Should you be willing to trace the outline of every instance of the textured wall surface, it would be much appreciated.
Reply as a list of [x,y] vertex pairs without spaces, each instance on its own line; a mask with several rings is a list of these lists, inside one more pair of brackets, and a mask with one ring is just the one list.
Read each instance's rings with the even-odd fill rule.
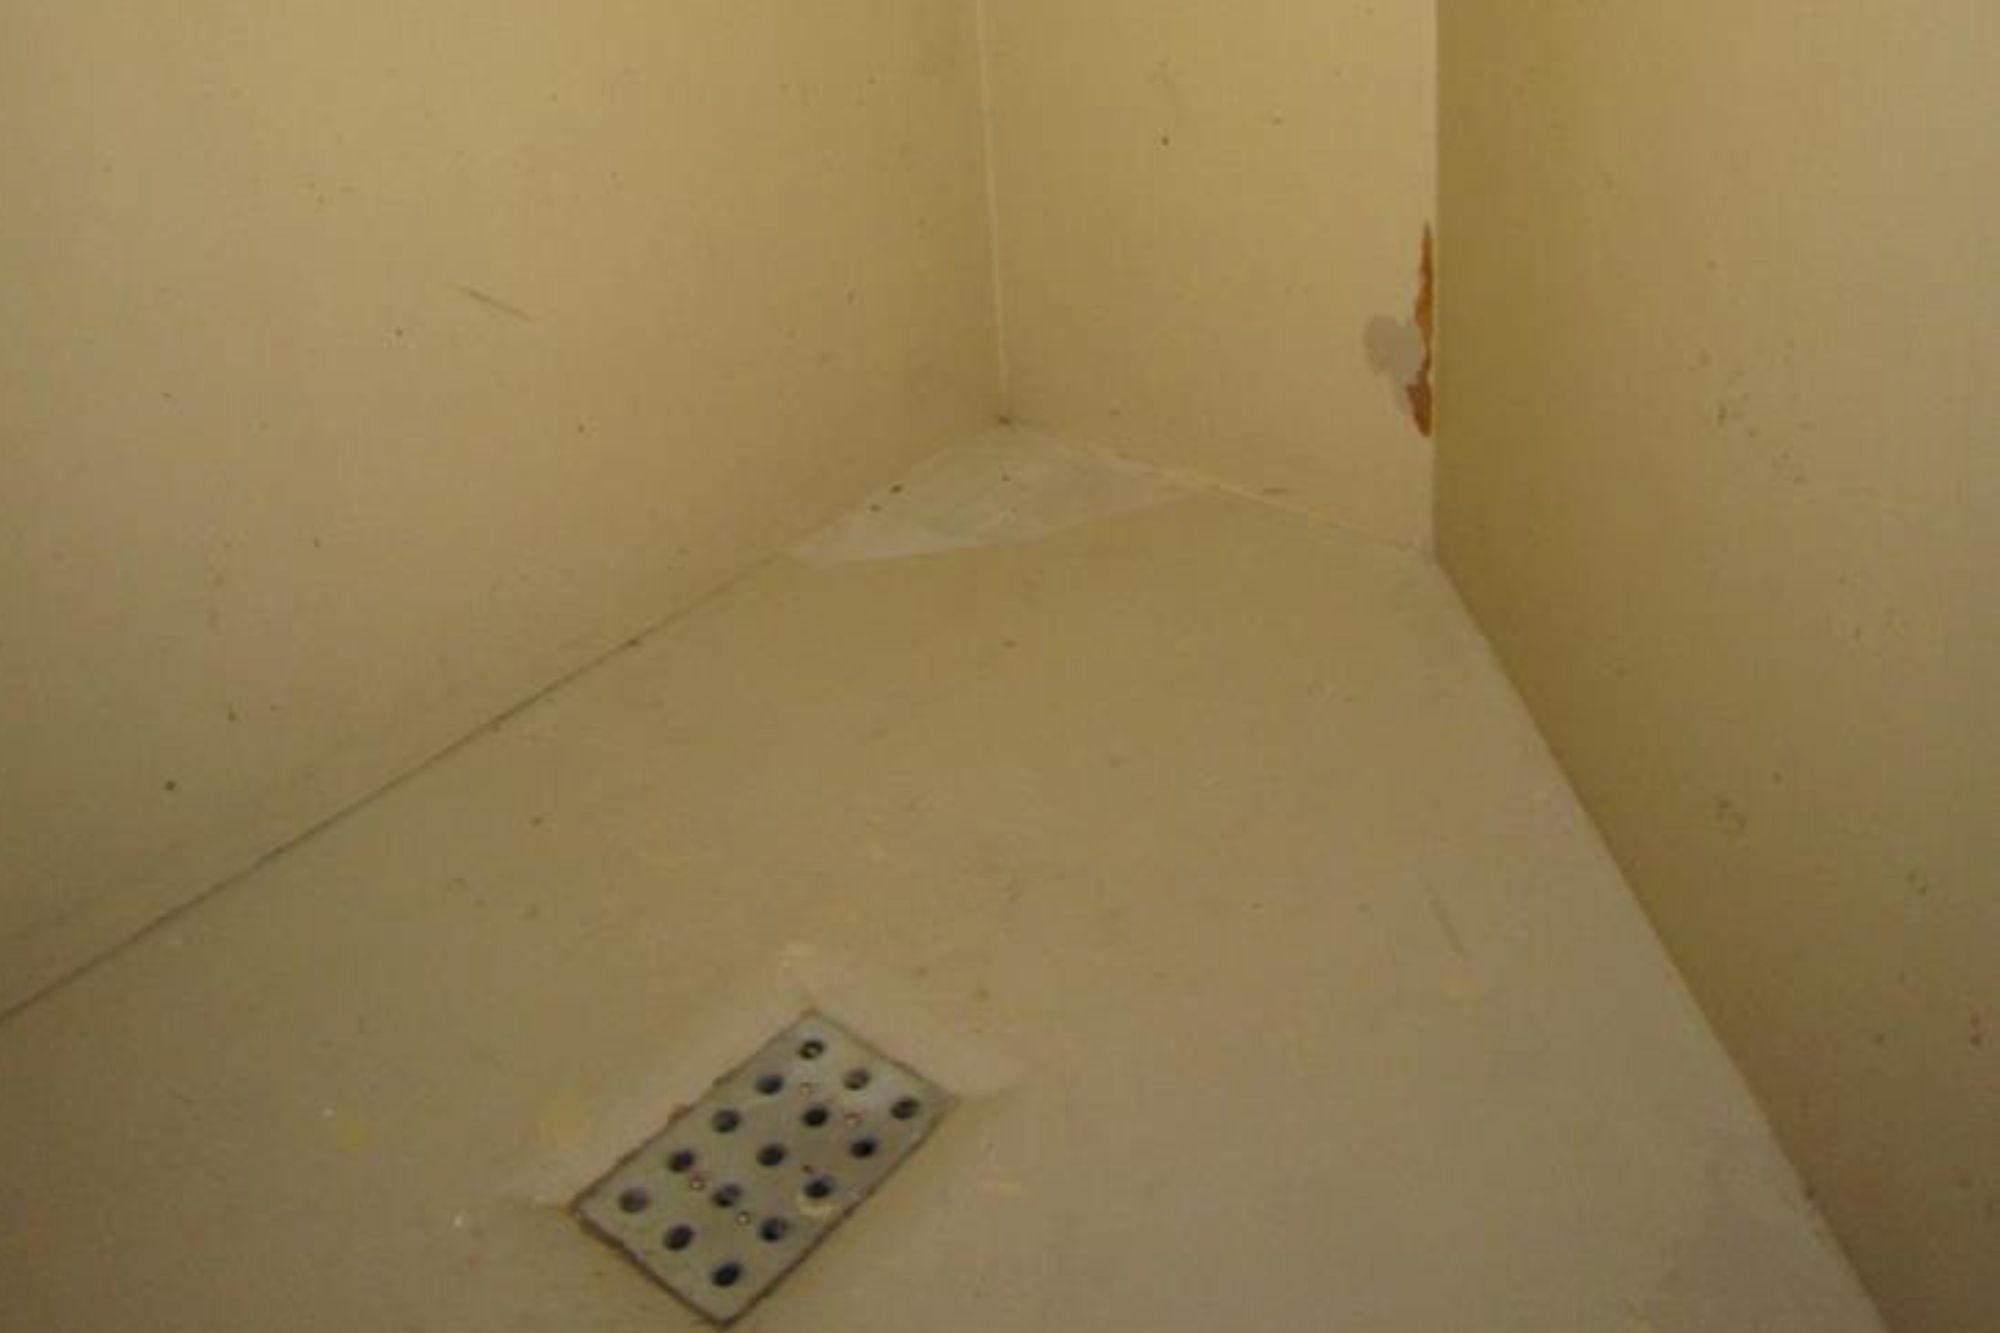
[[1423,231],[1433,215],[1435,187],[1435,12],[1430,0],[1376,4],[1353,0],[1288,0],[1245,7],[1186,0],[989,0],[997,194],[1012,413],[1024,423],[1096,440],[1305,509],[1374,536],[1417,545],[1429,543],[1431,448],[1413,421],[1407,388],[1424,357],[1414,317]]
[[22,996],[798,535],[919,454],[990,425],[997,410],[975,21],[964,0],[870,0],[815,7],[756,0],[584,5],[195,0],[180,5],[3,0],[0,10],[0,721],[0,1007]]
[[1576,3],[1461,0],[1444,6],[1440,551],[1536,711],[1705,1007],[1737,1056],[1895,1327],[1914,1333],[2000,1328],[2000,606],[2000,271],[1991,264],[2000,209],[2000,20],[1983,0],[1943,0],[1897,8],[1857,3]]

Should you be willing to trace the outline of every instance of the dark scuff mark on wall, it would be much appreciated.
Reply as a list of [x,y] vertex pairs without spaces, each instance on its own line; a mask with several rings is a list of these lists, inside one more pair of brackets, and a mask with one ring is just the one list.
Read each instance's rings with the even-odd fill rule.
[[533,316],[525,310],[499,297],[479,289],[463,285],[455,285],[456,290],[465,297],[490,309],[528,323],[534,322]]
[[1433,229],[1427,225],[1423,233],[1419,274],[1419,290],[1413,319],[1422,341],[1423,355],[1421,365],[1406,390],[1418,429],[1427,438],[1432,437],[1434,430],[1435,300],[1436,282],[1435,245]]
[[1714,810],[1716,822],[1730,838],[1741,838],[1748,833],[1751,823],[1749,814],[1738,801],[1726,795],[1718,795],[1715,801]]

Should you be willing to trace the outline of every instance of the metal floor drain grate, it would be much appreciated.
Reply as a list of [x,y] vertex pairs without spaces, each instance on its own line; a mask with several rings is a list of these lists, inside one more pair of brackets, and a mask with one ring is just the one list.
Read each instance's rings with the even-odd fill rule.
[[738,1318],[770,1292],[909,1157],[951,1107],[944,1091],[823,1016],[809,1013],[730,1074],[578,1199],[573,1210],[585,1226],[702,1314],[723,1325]]

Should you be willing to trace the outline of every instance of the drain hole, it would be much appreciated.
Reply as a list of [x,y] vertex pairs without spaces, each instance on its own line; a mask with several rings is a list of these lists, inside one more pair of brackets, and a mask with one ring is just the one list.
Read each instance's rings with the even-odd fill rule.
[[695,1154],[688,1150],[680,1150],[671,1155],[667,1161],[668,1170],[675,1174],[684,1174],[694,1166],[697,1159]]
[[744,1270],[741,1264],[729,1262],[716,1267],[711,1274],[711,1281],[715,1286],[726,1289],[737,1285],[744,1276]]
[[879,1143],[873,1137],[859,1139],[850,1145],[850,1154],[858,1159],[865,1159],[873,1157],[879,1149]]
[[768,1096],[776,1095],[784,1089],[785,1082],[782,1076],[775,1074],[768,1074],[759,1078],[755,1085],[758,1092],[763,1095]]
[[759,1235],[766,1243],[776,1243],[781,1241],[790,1233],[790,1223],[784,1219],[775,1217],[766,1220],[759,1229]]
[[816,1060],[825,1054],[827,1048],[825,1042],[818,1039],[809,1039],[803,1043],[799,1049],[799,1055],[805,1060]]
[[723,1109],[716,1112],[711,1119],[711,1127],[715,1132],[725,1134],[732,1133],[741,1126],[742,1120],[741,1114],[732,1109]]
[[913,1119],[921,1113],[922,1105],[918,1099],[906,1097],[896,1102],[892,1108],[892,1114],[896,1119],[905,1121]]
[[696,1234],[692,1227],[680,1225],[672,1228],[666,1232],[663,1241],[665,1248],[673,1252],[679,1252],[687,1249],[693,1244]]
[[831,1177],[821,1176],[813,1179],[805,1187],[805,1195],[814,1200],[824,1200],[832,1196],[837,1187],[835,1181]]
[[644,1189],[632,1188],[620,1194],[618,1204],[621,1210],[628,1214],[637,1214],[645,1211],[652,1204],[651,1196]]
[[801,1118],[806,1127],[819,1128],[827,1124],[830,1118],[830,1111],[825,1105],[815,1105],[806,1109]]
[[741,1200],[743,1192],[740,1186],[733,1184],[726,1184],[717,1189],[712,1197],[712,1202],[719,1208],[732,1208]]
[[788,1155],[787,1149],[781,1145],[771,1143],[760,1150],[757,1156],[757,1160],[760,1165],[769,1168],[777,1167],[785,1161]]
[[849,1071],[844,1077],[843,1082],[848,1089],[858,1091],[868,1087],[872,1080],[872,1074],[865,1068],[857,1068]]

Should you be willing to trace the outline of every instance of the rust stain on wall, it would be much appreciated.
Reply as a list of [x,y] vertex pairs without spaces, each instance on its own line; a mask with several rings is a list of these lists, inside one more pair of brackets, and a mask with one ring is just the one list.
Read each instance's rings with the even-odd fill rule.
[[1406,390],[1418,428],[1427,439],[1433,435],[1434,417],[1435,282],[1436,278],[1434,233],[1428,225],[1423,234],[1419,275],[1419,290],[1415,310],[1415,325],[1422,338],[1423,358],[1420,368]]

